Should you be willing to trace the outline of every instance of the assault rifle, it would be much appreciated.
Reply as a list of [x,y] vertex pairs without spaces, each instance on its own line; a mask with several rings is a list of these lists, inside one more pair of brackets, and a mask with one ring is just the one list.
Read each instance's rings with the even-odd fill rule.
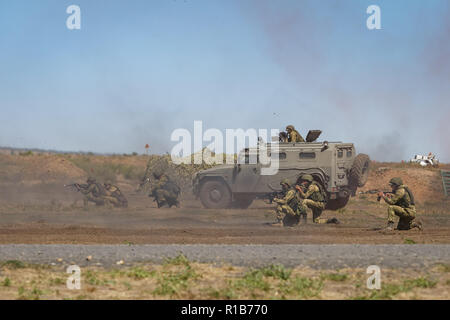
[[[384,195],[393,195],[394,193],[395,192],[382,190],[376,189],[372,189],[367,191],[362,192],[362,191],[357,194],[377,194],[382,193]],[[381,200],[381,196],[378,196],[377,199],[377,201],[379,201]]]
[[73,183],[75,184],[64,185],[64,188],[69,188],[73,189],[77,191],[80,191],[82,189],[86,189],[87,187],[87,185],[83,184]]

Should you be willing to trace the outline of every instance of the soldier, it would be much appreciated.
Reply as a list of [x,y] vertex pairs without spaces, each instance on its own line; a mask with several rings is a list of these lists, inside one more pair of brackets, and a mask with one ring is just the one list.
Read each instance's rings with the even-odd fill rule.
[[128,204],[127,200],[118,187],[114,185],[109,181],[107,181],[104,185],[106,192],[107,196],[114,199],[111,202],[114,206],[126,208]]
[[388,222],[386,230],[391,232],[394,228],[394,216],[396,215],[400,218],[397,227],[398,230],[408,230],[412,228],[417,228],[422,231],[422,223],[414,221],[416,214],[415,203],[413,194],[405,184],[404,186],[402,179],[398,177],[394,177],[389,182],[392,189],[393,195],[392,197],[387,197],[385,193],[380,192],[378,196],[383,199],[388,205]]
[[[340,223],[336,217],[329,219],[319,218],[325,208],[325,199],[319,185],[314,180],[313,176],[309,174],[306,174],[300,177],[301,186],[297,185],[295,187],[299,193],[299,196],[304,199],[299,202],[300,210],[306,213],[307,208],[311,208],[313,215],[313,222],[318,224],[329,223],[339,224]],[[303,188],[306,189],[306,192],[303,191]],[[304,218],[306,223],[306,214]]]
[[286,127],[286,131],[288,135],[288,142],[305,142],[305,141],[298,131],[295,129],[293,125],[289,125]]
[[98,206],[109,204],[109,200],[105,199],[106,193],[104,187],[100,184],[96,182],[95,178],[91,177],[90,176],[87,180],[87,184],[86,188],[80,188],[79,190],[84,196],[84,205],[85,209],[87,209],[89,201],[93,202]]
[[279,133],[279,141],[280,143],[284,143],[288,142],[288,134],[284,131],[283,131]]
[[156,180],[153,184],[150,196],[154,197],[155,201],[156,201],[159,208],[166,204],[170,207],[174,205],[179,208],[179,203],[178,198],[180,191],[179,187],[173,182],[169,178],[166,174],[159,170],[154,170],[153,175]]
[[297,193],[295,188],[292,188],[290,181],[287,179],[285,179],[280,182],[283,192],[284,196],[283,198],[275,198],[272,200],[278,204],[276,210],[277,222],[271,225],[276,226],[283,226],[287,225],[286,221],[287,216],[289,216],[289,220],[293,221],[293,224],[298,224],[300,215],[299,208],[299,201]]

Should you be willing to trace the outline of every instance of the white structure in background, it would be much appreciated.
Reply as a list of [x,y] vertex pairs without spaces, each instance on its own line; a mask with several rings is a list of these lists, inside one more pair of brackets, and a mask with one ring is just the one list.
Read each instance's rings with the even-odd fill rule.
[[435,158],[437,157],[430,152],[428,155],[429,156],[419,155],[415,155],[414,158],[409,161],[411,162],[418,163],[422,166],[425,167],[429,165],[432,166],[437,166],[439,163],[438,159]]

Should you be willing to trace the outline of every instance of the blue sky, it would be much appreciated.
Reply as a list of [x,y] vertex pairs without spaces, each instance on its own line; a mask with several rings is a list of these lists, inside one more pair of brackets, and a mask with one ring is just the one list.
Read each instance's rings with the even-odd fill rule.
[[[113,153],[143,152],[143,146],[149,142],[152,152],[161,153],[171,150],[170,133],[177,128],[193,129],[193,120],[203,120],[205,128],[282,128],[293,123],[304,136],[309,129],[323,129],[323,139],[355,142],[358,151],[368,153],[373,159],[395,161],[408,159],[417,153],[433,152],[443,161],[450,162],[449,136],[450,110],[450,6],[447,0],[346,1],[190,0],[113,1],[55,0],[24,1],[1,0],[0,8],[0,146],[5,146]],[[366,8],[372,4],[380,5],[382,30],[366,29]],[[81,30],[68,30],[66,8],[73,3],[81,7]]]

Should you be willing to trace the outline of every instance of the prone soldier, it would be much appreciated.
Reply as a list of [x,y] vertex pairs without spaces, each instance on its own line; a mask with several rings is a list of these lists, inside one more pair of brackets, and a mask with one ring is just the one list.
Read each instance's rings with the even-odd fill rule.
[[94,202],[97,206],[108,205],[109,205],[109,199],[105,198],[107,196],[104,188],[101,184],[96,182],[95,178],[91,177],[89,177],[86,182],[87,182],[86,186],[87,187],[78,189],[84,196],[84,208],[87,209],[88,207],[88,203],[90,202]]
[[114,185],[109,181],[103,184],[106,191],[107,196],[114,199],[110,202],[115,206],[124,208],[128,207],[128,202],[127,200],[118,187]]

